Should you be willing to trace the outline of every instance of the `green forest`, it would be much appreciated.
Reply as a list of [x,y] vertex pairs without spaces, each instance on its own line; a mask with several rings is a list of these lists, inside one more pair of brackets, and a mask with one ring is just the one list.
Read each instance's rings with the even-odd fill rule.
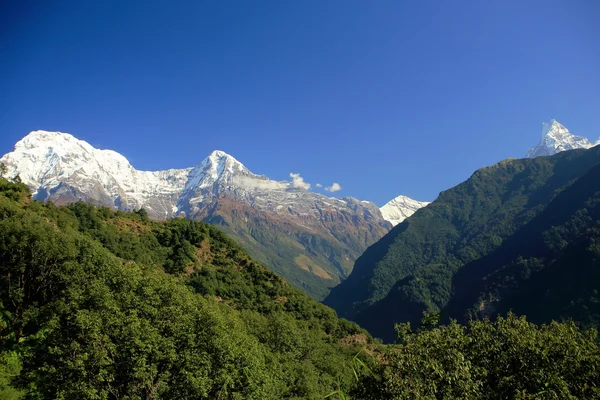
[[571,322],[536,325],[510,313],[504,318],[440,325],[438,315],[428,313],[420,324],[396,324],[397,345],[384,345],[353,322],[338,318],[333,310],[315,301],[251,259],[245,251],[216,228],[205,223],[179,219],[162,222],[150,221],[143,209],[129,213],[78,203],[63,207],[31,200],[27,186],[0,178],[0,399],[436,399],[573,398],[592,399],[600,397],[600,350],[595,330],[582,330]]
[[440,194],[438,199],[397,226],[359,258],[351,275],[331,292],[325,303],[337,310],[339,315],[356,321],[373,335],[390,342],[395,338],[394,323],[410,321],[416,324],[424,313],[438,313],[445,324],[452,318],[464,323],[474,318],[495,317],[512,311],[539,324],[573,319],[581,328],[600,327],[600,224],[600,148],[562,152],[553,156],[530,159],[510,159],[477,171],[466,181]]

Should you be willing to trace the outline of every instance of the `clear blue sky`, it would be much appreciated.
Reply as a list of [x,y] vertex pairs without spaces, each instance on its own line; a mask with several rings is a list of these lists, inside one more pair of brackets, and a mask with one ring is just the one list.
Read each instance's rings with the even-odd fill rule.
[[255,172],[280,180],[297,171],[311,184],[338,182],[344,189],[336,194],[375,201],[379,206],[400,193],[422,200],[433,200],[439,192],[467,178],[476,169],[508,157],[520,157],[539,140],[541,122],[555,117],[575,133],[596,139],[600,133],[600,1],[329,1],[124,1],[0,1],[0,153],[11,151],[15,142],[33,129],[66,131],[101,148],[111,148],[125,155],[138,170],[194,166],[216,148],[230,153]]

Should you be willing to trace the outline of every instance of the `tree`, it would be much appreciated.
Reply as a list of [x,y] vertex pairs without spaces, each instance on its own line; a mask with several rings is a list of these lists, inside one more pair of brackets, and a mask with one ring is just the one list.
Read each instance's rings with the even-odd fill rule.
[[525,318],[510,314],[505,318],[499,318],[494,322],[487,319],[470,322],[465,326],[453,321],[448,325],[425,330],[411,331],[408,323],[396,326],[402,344],[390,347],[378,370],[381,381],[365,376],[357,397],[367,399],[446,399],[450,398],[471,399],[504,399],[509,398],[532,399],[595,399],[600,397],[600,348],[596,342],[597,334],[593,329],[582,333],[573,323],[552,323],[540,326],[528,322]]
[[4,352],[0,354],[0,398],[7,400],[13,400],[22,399],[24,392],[14,387],[13,382],[14,378],[20,373],[21,367],[19,358],[16,352]]
[[146,210],[142,206],[136,213],[140,216],[142,220],[147,220],[148,218],[148,214]]

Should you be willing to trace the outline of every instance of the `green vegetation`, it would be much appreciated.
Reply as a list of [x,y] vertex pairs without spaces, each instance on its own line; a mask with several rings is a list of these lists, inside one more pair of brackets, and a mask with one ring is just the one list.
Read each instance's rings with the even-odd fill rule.
[[355,324],[339,318],[332,312],[257,263],[223,233],[208,224],[179,219],[161,223],[150,221],[144,211],[125,213],[79,203],[64,207],[29,200],[26,186],[0,179],[0,398],[5,399],[283,399],[380,399],[599,398],[600,352],[594,331],[582,333],[572,324],[553,323],[542,328],[510,315],[496,322],[476,321],[465,327],[453,321],[448,327],[438,327],[439,315],[425,317],[420,330],[412,333],[409,323],[397,327],[401,344],[388,346],[375,343]]
[[465,327],[453,321],[447,326],[431,327],[415,332],[411,330],[409,322],[396,327],[400,344],[389,348],[381,357],[382,362],[378,364],[373,375],[364,374],[355,392],[356,397],[367,399],[460,399],[468,400],[481,399],[596,399],[600,397],[600,350],[595,341],[596,331],[580,332],[574,324],[551,323],[540,327],[510,313],[506,318],[498,318],[494,323],[488,320],[472,321]]
[[418,211],[370,248],[357,260],[353,273],[331,292],[325,303],[335,308],[341,316],[353,319],[375,336],[391,341],[395,340],[392,327],[395,322],[418,321],[423,312],[442,312],[443,319],[456,318],[464,322],[469,314],[494,316],[499,310],[503,315],[510,310],[526,314],[532,321],[539,322],[572,318],[586,326],[598,326],[600,315],[597,290],[598,282],[597,222],[600,218],[600,147],[587,150],[563,152],[551,157],[504,161],[491,167],[478,170],[465,182],[440,194],[439,198],[429,206]]
[[458,315],[466,309],[470,314],[489,315],[497,312],[505,313],[509,310],[526,315],[534,322],[543,322],[554,320],[573,319],[584,327],[600,327],[600,298],[598,291],[600,280],[600,190],[600,166],[595,166],[560,194],[535,218],[508,239],[495,251],[480,260],[467,264],[454,278],[455,295],[446,307],[445,314]]
[[362,345],[369,341],[368,335],[354,324],[337,318],[334,312],[313,300],[249,258],[245,252],[221,232],[208,224],[177,219],[164,223],[150,222],[143,212],[125,213],[79,203],[64,207],[29,200],[26,186],[0,179],[0,392],[3,398],[19,398],[24,391],[31,398],[210,398],[235,399],[322,398],[339,387],[347,392],[355,380],[352,369],[339,367],[350,364],[359,348],[348,338],[363,337]]

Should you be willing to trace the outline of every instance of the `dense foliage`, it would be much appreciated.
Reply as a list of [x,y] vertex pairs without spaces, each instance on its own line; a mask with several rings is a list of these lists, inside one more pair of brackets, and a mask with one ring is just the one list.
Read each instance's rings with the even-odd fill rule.
[[494,323],[488,320],[470,321],[466,327],[453,321],[448,326],[432,327],[412,332],[409,323],[397,325],[400,344],[389,348],[384,354],[373,375],[364,375],[356,390],[357,397],[376,400],[383,399],[562,399],[600,399],[600,349],[595,342],[597,331],[580,332],[574,324],[551,323],[540,327],[510,313],[506,318],[498,318]]
[[256,398],[321,398],[337,389],[348,390],[355,379],[350,366],[357,351],[355,343],[368,343],[368,336],[354,324],[338,319],[333,311],[321,305],[250,259],[247,254],[217,229],[206,224],[179,219],[164,223],[150,222],[144,212],[124,213],[79,203],[64,207],[29,200],[26,186],[0,180],[0,393],[3,398],[18,398],[24,392],[31,398]]
[[[531,159],[507,160],[493,166],[476,171],[469,180],[440,194],[438,199],[399,225],[360,257],[348,279],[332,290],[325,303],[335,308],[341,316],[354,319],[376,336],[390,341],[394,339],[393,322],[418,321],[423,311],[442,312],[444,316],[464,320],[465,315],[475,313],[492,316],[498,311],[525,312],[533,321],[542,322],[571,317],[590,326],[600,323],[598,300],[598,255],[595,244],[598,240],[596,223],[599,218],[600,185],[598,166],[600,162],[600,148],[563,152],[553,156]],[[550,301],[557,307],[542,307]]]
[[444,310],[446,314],[460,315],[466,310],[471,314],[489,315],[497,312],[505,313],[509,310],[529,316],[530,320],[540,322],[553,320],[572,319],[585,327],[598,327],[600,323],[600,245],[600,165],[594,167],[570,186],[564,190],[537,216],[525,226],[509,238],[494,252],[463,267],[454,278],[455,295]]
[[219,230],[206,224],[180,219],[161,223],[149,221],[145,212],[125,213],[79,203],[64,207],[29,200],[26,186],[0,179],[0,399],[125,399],[332,399],[455,398],[476,399],[499,398],[597,398],[600,379],[600,355],[594,332],[582,334],[574,325],[556,323],[539,328],[511,315],[496,322],[478,321],[465,327],[453,322],[447,327],[436,327],[436,315],[426,319],[420,332],[412,332],[407,324],[398,327],[402,343],[391,346],[376,344],[355,324],[338,318],[331,309],[324,307],[258,264]]

